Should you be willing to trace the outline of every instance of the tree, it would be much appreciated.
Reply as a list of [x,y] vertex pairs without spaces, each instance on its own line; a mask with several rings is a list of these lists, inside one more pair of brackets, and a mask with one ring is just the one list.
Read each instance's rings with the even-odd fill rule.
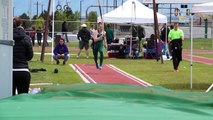
[[39,27],[41,27],[41,29],[44,24],[44,19],[41,17],[36,17],[35,21],[33,25],[37,30]]
[[30,19],[29,15],[28,17],[26,13],[24,13],[18,17],[22,18],[20,19],[29,20]]
[[31,26],[31,22],[29,21],[30,17],[26,15],[28,14],[24,13],[23,14],[19,16],[21,20],[22,18],[23,22],[22,25],[25,29],[30,27]]
[[88,16],[87,19],[89,22],[97,22],[97,16],[98,18],[97,12],[93,11],[91,11]]

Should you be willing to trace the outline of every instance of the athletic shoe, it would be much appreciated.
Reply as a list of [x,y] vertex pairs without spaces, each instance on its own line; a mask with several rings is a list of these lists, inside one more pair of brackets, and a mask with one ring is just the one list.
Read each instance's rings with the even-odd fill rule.
[[96,68],[99,69],[99,65],[97,63]]
[[102,66],[99,66],[100,71],[102,68]]

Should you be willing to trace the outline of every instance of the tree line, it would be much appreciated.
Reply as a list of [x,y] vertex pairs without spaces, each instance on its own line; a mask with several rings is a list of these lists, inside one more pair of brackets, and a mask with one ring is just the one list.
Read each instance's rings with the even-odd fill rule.
[[[76,11],[77,12],[73,12],[72,9],[68,9],[66,10],[58,10],[54,12],[54,22],[55,20],[54,26],[55,32],[60,32],[61,30],[61,26],[63,22],[63,21],[67,21],[67,28],[69,32],[79,29],[81,23],[80,18],[80,12]],[[25,29],[31,29],[29,28],[35,27],[35,29],[38,29],[40,27],[42,28],[44,26],[48,13],[45,9],[40,15],[34,15],[30,20],[30,17],[25,13],[19,16],[24,22],[23,27],[25,27]],[[88,23],[92,23],[97,22],[97,16],[98,18],[97,12],[93,11],[89,12],[89,13],[87,18],[83,20],[85,24],[86,22],[88,26],[89,29],[91,25]],[[53,15],[53,13],[49,15],[50,19],[50,21],[48,21],[49,27],[52,27]],[[51,29],[52,31],[52,28],[49,28],[49,30]]]

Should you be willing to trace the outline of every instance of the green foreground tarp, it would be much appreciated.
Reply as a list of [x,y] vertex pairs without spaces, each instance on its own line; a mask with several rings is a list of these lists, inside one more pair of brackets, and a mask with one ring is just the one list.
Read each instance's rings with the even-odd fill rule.
[[126,85],[82,84],[75,84],[73,85],[63,85],[48,87],[44,89],[41,93],[37,94],[25,94],[19,95],[5,99],[0,100],[0,120],[213,120],[213,92],[206,93],[202,92],[179,92],[170,90],[160,87],[143,87]]

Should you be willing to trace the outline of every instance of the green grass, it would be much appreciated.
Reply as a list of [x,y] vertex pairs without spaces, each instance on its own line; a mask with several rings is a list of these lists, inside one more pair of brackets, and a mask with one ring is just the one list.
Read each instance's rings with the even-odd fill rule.
[[193,55],[202,57],[209,58],[213,59],[213,54],[193,54]]
[[[181,62],[180,67],[180,72],[176,73],[173,72],[172,61],[164,61],[164,65],[159,62],[156,62],[156,60],[138,59],[137,60],[131,59],[110,59],[104,58],[104,64],[111,64],[119,68],[152,84],[155,86],[162,86],[170,89],[181,90],[190,90],[190,62],[186,61]],[[51,63],[51,56],[45,56],[45,60],[43,64],[39,60],[40,56],[35,55],[33,61],[29,61],[30,68],[43,68],[47,69],[47,72],[43,72],[39,71],[38,73],[32,73],[32,79],[31,83],[49,82],[56,84],[64,84],[83,83],[83,82],[77,73],[67,64],[65,66],[61,65],[56,65],[55,62]],[[212,82],[213,77],[212,70],[213,72],[213,67],[206,65],[198,63],[193,63],[193,89],[191,90],[200,91],[205,90],[209,87]],[[77,64],[81,63],[94,64],[93,56],[86,60],[83,52],[82,55],[78,60],[75,55],[71,57],[68,62],[70,64]],[[53,72],[56,67],[59,71],[58,75]]]
[[[193,49],[206,50],[213,50],[212,45],[212,39],[202,39],[194,38],[193,41]],[[183,42],[183,48],[186,49],[190,49],[191,47],[191,40],[189,39],[185,39]]]
[[[159,62],[156,62],[156,60],[138,59],[107,59],[105,54],[104,64],[111,64],[137,77],[150,83],[155,86],[160,86],[171,89],[176,90],[190,90],[190,61],[182,61],[179,68],[181,72],[175,73],[173,72],[172,61],[164,61],[164,65]],[[51,63],[51,56],[45,56],[44,63],[40,62],[40,55],[35,55],[32,61],[29,62],[30,68],[44,68],[48,70],[45,72],[32,73],[32,79],[31,83],[40,83],[47,82],[57,84],[66,84],[83,83],[83,82],[77,73],[67,64],[65,66],[61,65],[56,65],[54,61]],[[193,87],[192,91],[205,91],[213,82],[213,76],[212,72],[213,70],[213,66],[211,66],[199,63],[193,63]],[[92,52],[90,49],[90,59],[85,59],[86,57],[83,50],[81,56],[78,60],[75,56],[71,56],[67,63],[72,64],[95,64],[92,56]],[[70,47],[78,47],[78,42],[69,42],[68,45]],[[187,48],[190,43],[190,39],[186,39],[184,42],[184,48],[188,49]],[[198,44],[200,40],[195,40],[194,48],[200,49],[199,44]],[[53,73],[55,68],[60,69],[58,74]],[[76,54],[78,50],[71,50],[70,53],[72,54]],[[209,45],[209,49],[211,49],[211,45]],[[50,50],[45,52],[51,52]],[[39,52],[41,51],[36,51]],[[38,86],[41,87],[43,86]]]

